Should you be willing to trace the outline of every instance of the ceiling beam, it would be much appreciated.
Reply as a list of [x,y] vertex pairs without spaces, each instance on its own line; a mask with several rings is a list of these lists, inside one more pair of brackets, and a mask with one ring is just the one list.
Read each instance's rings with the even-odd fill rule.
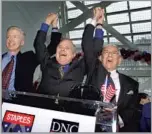
[[[83,11],[83,14],[82,14],[76,18],[72,20],[72,21],[65,25],[60,29],[60,32],[68,32],[72,30],[78,25],[82,23],[82,22],[86,20],[92,16],[92,9],[98,6],[102,7],[103,8],[104,8],[114,2],[108,2],[110,1],[106,2],[106,1],[95,4],[95,6],[90,9],[82,3],[78,1],[71,1],[71,3],[73,3],[76,7],[82,11]],[[135,49],[136,47],[136,45],[131,42],[126,38],[122,35],[110,25],[105,22],[103,24],[103,28],[113,35],[116,39],[120,41],[123,45],[125,45],[131,49]],[[117,2],[116,0],[115,2]]]
[[[114,3],[109,1],[107,2],[103,1],[105,2],[101,2],[97,4],[95,4],[95,6],[90,9],[88,9],[83,12],[83,14],[82,14],[76,18],[74,19],[70,22],[65,25],[58,30],[62,33],[66,33],[72,30],[78,25],[82,23],[82,22],[86,20],[90,17],[92,16],[92,9],[100,5],[103,7],[105,7],[111,4],[112,3]],[[82,4],[81,7],[81,9],[83,4],[80,2],[79,5]],[[84,8],[86,9],[88,7]],[[79,7],[78,8],[79,10]]]

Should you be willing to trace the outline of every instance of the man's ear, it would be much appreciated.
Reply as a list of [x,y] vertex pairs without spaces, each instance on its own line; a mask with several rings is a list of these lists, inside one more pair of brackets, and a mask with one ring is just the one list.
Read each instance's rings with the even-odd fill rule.
[[25,45],[24,44],[24,40],[21,41],[21,46]]

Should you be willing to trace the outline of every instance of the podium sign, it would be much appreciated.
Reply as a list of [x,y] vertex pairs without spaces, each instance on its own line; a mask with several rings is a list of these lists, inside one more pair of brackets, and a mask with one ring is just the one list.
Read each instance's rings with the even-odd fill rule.
[[117,116],[116,109],[111,111],[107,111],[106,108],[114,109],[115,105],[111,103],[105,103],[101,101],[82,99],[67,97],[54,96],[41,94],[24,92],[14,91],[9,91],[3,90],[2,119],[3,117],[2,126],[3,132],[116,132]]
[[2,126],[3,132],[94,132],[95,130],[95,128],[96,118],[92,116],[88,116],[70,113],[56,111],[54,110],[50,110],[39,108],[32,107],[28,106],[25,106],[14,104],[3,102],[2,107]]

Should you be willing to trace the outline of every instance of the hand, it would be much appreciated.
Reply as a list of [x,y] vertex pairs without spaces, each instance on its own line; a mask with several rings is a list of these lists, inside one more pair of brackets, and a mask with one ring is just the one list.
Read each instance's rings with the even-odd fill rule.
[[57,27],[58,20],[58,16],[56,14],[56,16],[52,23],[52,27]]
[[99,19],[102,15],[102,9],[100,7],[96,7],[93,11],[93,20],[94,18],[97,22]]
[[57,16],[55,13],[49,13],[46,18],[46,19],[45,23],[49,25],[51,25],[52,24],[54,20]]
[[97,21],[98,22],[96,23],[103,24],[104,18],[104,9],[101,9],[101,15]]

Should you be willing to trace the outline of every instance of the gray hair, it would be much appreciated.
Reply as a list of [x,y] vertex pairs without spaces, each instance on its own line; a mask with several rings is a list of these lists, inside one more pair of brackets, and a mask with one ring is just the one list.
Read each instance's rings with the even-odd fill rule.
[[[73,53],[76,53],[76,47],[73,43],[71,39],[67,38],[62,38],[60,42],[61,42],[65,40],[67,40],[71,42],[73,50]],[[60,43],[59,42],[59,44],[60,44]]]
[[25,33],[20,27],[16,26],[10,26],[9,28],[8,26],[7,33],[9,32],[9,31],[14,29],[19,31],[23,36],[23,38],[27,35]]
[[118,52],[118,53],[121,57],[120,47],[119,49],[118,45],[112,44],[106,44],[105,46],[104,44],[102,51],[101,51],[102,53],[103,49],[109,46],[112,46],[117,48]]

